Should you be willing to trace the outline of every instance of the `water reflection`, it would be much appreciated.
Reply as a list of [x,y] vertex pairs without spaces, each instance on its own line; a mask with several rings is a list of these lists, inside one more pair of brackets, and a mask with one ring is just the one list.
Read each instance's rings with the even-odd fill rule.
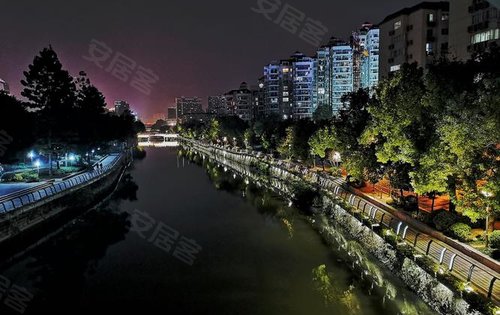
[[[322,299],[326,308],[341,314],[365,314],[369,311],[362,308],[366,303],[366,294],[382,302],[369,312],[379,313],[374,310],[380,306],[380,311],[389,314],[432,314],[425,304],[405,289],[398,290],[390,281],[394,281],[402,285],[397,279],[384,273],[377,264],[369,259],[373,259],[357,241],[343,239],[344,244],[338,248],[332,248],[337,260],[336,272],[340,271],[359,272],[357,277],[353,272],[346,282],[335,277],[336,273],[329,270],[327,264],[322,264],[312,269],[312,282],[314,288]],[[254,180],[249,180],[247,171],[251,173],[251,168],[245,169],[245,175],[220,164],[217,160],[190,150],[180,150],[180,155],[192,162],[203,167],[214,186],[218,189],[240,196],[253,205],[261,214],[279,222],[292,239],[294,234],[294,222],[305,220],[304,214],[310,215],[308,208],[312,204],[319,208],[320,202],[318,196],[314,191],[308,191],[306,187],[293,187],[295,194],[292,202],[287,198],[285,193],[265,188],[271,186],[275,187],[283,184],[276,184],[276,178],[272,179],[259,173],[252,174]],[[322,216],[315,216],[313,222],[322,221]],[[349,257],[341,259],[345,252]],[[352,261],[352,265],[348,265],[346,261]],[[414,301],[408,303],[408,297]],[[331,225],[325,221],[323,225]],[[343,265],[339,271],[338,265]],[[364,303],[359,297],[363,297]],[[225,162],[231,164],[230,160]]]
[[[35,296],[29,303],[26,314],[35,313],[64,313],[73,308],[79,301],[87,275],[95,273],[101,259],[106,256],[109,246],[124,240],[130,226],[128,214],[119,211],[120,205],[123,200],[135,200],[138,188],[131,175],[127,173],[112,197],[99,207],[82,215],[65,226],[58,232],[26,254],[10,262],[10,267],[4,267],[1,274],[11,279],[18,285],[25,287]],[[4,305],[0,305],[0,314],[9,314],[15,311]],[[58,301],[55,303],[47,303],[47,301]]]

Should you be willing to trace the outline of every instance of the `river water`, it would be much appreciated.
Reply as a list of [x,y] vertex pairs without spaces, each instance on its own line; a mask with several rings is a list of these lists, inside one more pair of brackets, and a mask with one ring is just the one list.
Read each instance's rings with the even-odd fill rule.
[[[99,312],[150,314],[344,314],[433,314],[424,304],[402,286],[394,288],[396,297],[386,298],[376,290],[370,290],[349,267],[342,256],[323,241],[304,215],[277,195],[207,161],[196,163],[178,154],[177,149],[148,149],[146,158],[136,161],[119,188],[107,202],[65,224],[59,232],[14,258],[5,259],[0,270],[0,288],[9,287],[1,299],[0,314],[18,314],[21,310],[26,314],[91,314]],[[24,302],[13,291],[25,289]]]

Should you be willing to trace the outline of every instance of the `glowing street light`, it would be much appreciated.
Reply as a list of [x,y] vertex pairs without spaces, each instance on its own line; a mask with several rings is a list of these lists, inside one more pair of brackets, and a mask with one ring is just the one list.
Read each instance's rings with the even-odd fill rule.
[[34,151],[30,151],[27,155],[28,159],[29,157],[31,161],[31,163],[33,163],[33,159],[35,156],[35,155]]

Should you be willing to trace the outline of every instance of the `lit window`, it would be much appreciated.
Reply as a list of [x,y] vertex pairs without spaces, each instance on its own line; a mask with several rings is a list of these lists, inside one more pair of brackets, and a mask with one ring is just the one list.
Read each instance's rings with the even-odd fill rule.
[[401,21],[396,21],[394,24],[394,30],[396,30],[400,28],[401,28]]
[[427,15],[428,22],[434,22],[434,14],[431,13]]
[[433,53],[433,44],[431,43],[426,43],[426,51],[427,55],[432,55]]
[[390,71],[392,72],[400,70],[401,66],[402,65],[394,65],[396,66],[391,66]]
[[443,13],[441,17],[441,20],[444,21],[448,20],[449,19],[449,15],[445,13]]

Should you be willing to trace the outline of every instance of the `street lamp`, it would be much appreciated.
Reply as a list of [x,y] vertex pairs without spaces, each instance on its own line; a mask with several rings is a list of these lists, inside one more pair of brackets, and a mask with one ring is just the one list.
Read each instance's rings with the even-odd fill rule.
[[[489,200],[487,200],[486,205],[486,218],[485,237],[485,244],[487,248],[489,244],[489,238],[488,234],[489,226],[489,220],[491,213],[491,208],[489,202]],[[482,190],[481,193],[482,194],[488,199],[494,196],[494,194],[488,191]]]
[[33,163],[33,158],[35,157],[35,153],[32,151],[30,151],[27,156],[28,156],[29,159],[30,157],[31,163]]

